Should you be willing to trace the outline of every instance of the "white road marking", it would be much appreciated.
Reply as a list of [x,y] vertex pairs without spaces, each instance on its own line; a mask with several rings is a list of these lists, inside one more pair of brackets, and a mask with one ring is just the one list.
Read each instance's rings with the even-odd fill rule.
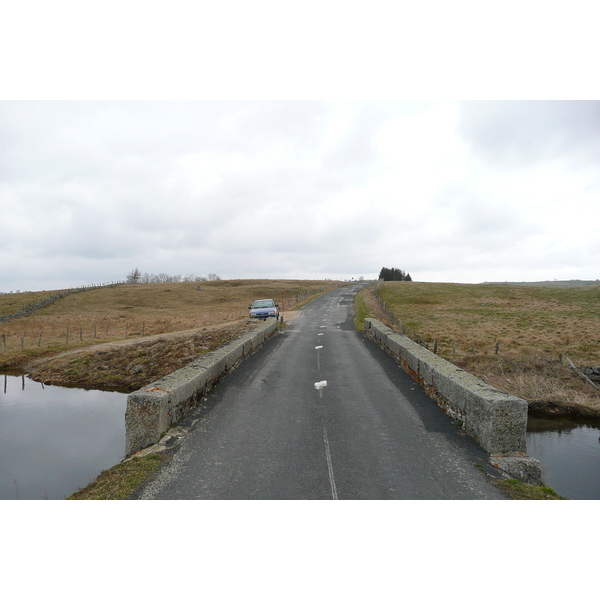
[[320,397],[322,398],[322,388],[327,386],[327,381],[325,380],[322,381],[314,383],[314,386],[319,392]]
[[320,371],[321,369],[321,353],[318,351],[324,346],[315,346],[315,350],[317,351],[317,371]]
[[317,346],[315,348],[317,351],[318,367],[319,372],[320,370],[320,352],[318,351],[324,347],[321,345]]
[[331,455],[326,427],[323,427],[323,431],[325,446],[327,463],[328,467],[329,476],[333,500],[338,500],[337,492],[333,470]]

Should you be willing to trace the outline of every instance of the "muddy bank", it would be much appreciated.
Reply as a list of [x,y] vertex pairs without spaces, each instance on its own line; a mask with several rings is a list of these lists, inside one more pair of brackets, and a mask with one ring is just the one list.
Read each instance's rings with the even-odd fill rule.
[[24,369],[34,380],[45,384],[100,389],[115,389],[125,392],[132,392],[181,368],[202,355],[219,347],[253,328],[256,324],[244,322],[233,325],[180,332],[172,335],[161,335],[143,339],[109,343],[62,353],[27,364],[15,365]]
[[528,402],[529,413],[536,414],[570,417],[585,417],[600,418],[600,409],[595,407],[572,403],[561,403],[549,400],[547,401],[540,400]]

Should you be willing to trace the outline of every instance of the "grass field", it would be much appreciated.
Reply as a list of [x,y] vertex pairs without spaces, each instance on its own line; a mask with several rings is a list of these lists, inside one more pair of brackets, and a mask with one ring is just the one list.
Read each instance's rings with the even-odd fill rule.
[[[266,280],[225,280],[209,282],[121,285],[109,288],[99,288],[69,295],[27,317],[20,317],[7,322],[0,322],[0,367],[21,367],[40,357],[50,357],[69,350],[124,340],[138,340],[142,342],[158,334],[203,330],[203,335],[196,334],[186,341],[189,349],[181,348],[180,356],[191,360],[201,352],[211,349],[235,335],[246,320],[250,303],[258,298],[272,298],[281,305],[283,293],[285,311],[293,309],[321,292],[348,284],[336,281]],[[0,313],[47,296],[50,292],[0,295]],[[115,371],[116,364],[106,361],[104,365],[95,365],[93,369]],[[163,344],[158,346],[154,343],[153,353],[158,355],[167,351]],[[170,345],[183,342],[173,340]],[[110,385],[117,385],[117,381],[111,381]],[[126,385],[134,385],[133,380]]]
[[388,310],[397,320],[396,328],[414,339],[420,340],[432,350],[436,345],[438,354],[498,388],[526,399],[535,407],[554,403],[600,410],[600,394],[592,387],[584,383],[567,364],[567,356],[578,366],[600,366],[600,285],[572,286],[534,286],[498,284],[467,284],[400,282],[385,282],[379,289],[379,295]]

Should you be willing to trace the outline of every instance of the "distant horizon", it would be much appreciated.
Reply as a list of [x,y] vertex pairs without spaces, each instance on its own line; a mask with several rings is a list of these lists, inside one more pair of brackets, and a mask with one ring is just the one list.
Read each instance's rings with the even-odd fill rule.
[[476,283],[487,281],[542,281],[596,278],[600,261],[597,226],[600,216],[600,101],[469,101],[351,100],[70,100],[0,100],[1,159],[0,164],[0,205],[5,226],[0,244],[0,290],[41,290],[75,287],[82,281],[108,281],[118,272],[124,280],[133,267],[165,273],[214,272],[224,278],[353,279],[376,277],[381,266],[403,268],[417,281]]
[[[161,285],[183,283],[215,283],[205,279],[190,281],[172,281],[147,283],[143,282],[131,283],[121,280],[117,280],[98,283],[92,283],[35,290],[31,289],[26,290],[0,291],[0,295],[63,291],[89,287],[107,287],[113,285]],[[579,283],[585,285],[600,284],[600,279],[561,279],[510,281],[492,281],[470,282],[442,281],[422,281],[413,279],[410,283],[435,283],[465,285],[521,285],[544,284],[560,284]],[[347,278],[283,277],[276,277],[272,278],[266,277],[238,277],[234,278],[221,278],[217,280],[222,282],[233,281],[248,281],[252,280],[277,281],[338,281],[343,282],[378,281],[378,279],[365,277]]]

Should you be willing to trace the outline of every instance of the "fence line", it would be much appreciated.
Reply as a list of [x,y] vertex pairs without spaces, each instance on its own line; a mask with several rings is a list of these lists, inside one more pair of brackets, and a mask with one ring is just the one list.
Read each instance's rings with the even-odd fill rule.
[[[65,290],[36,302],[25,305],[20,309],[4,316],[0,316],[0,323],[6,323],[16,317],[31,315],[34,311],[54,303],[56,300],[71,294],[89,290],[126,284],[125,281],[100,284],[94,284]],[[103,330],[98,330],[98,325],[95,321],[89,325],[74,324],[66,325],[58,335],[68,345],[78,338],[81,343],[87,336],[83,330],[91,330],[90,335],[93,339],[97,339],[103,334],[104,338],[109,338],[109,328],[114,331],[118,318],[116,322],[108,320]],[[58,334],[50,334],[41,327],[38,333],[26,335],[22,332],[6,333],[1,334],[2,339],[1,348],[3,352],[7,352],[10,345],[14,350],[16,345],[7,343],[11,338],[16,340],[21,349],[35,345],[41,347],[43,339],[56,338]],[[143,319],[140,326],[138,321],[134,317],[133,321],[138,323],[139,331],[134,331],[130,328],[133,324],[126,320],[122,332],[123,340],[136,336],[156,335],[157,333],[147,333],[147,329],[154,328],[160,323],[165,329],[160,333],[169,333],[171,322],[158,319],[152,327]],[[290,309],[312,296],[327,291],[327,287],[301,289],[297,295],[286,299],[286,310]],[[226,322],[244,317],[236,314],[227,315]],[[119,335],[116,330],[111,337]],[[206,326],[208,322],[204,321],[202,325]]]
[[[1,342],[0,347],[3,352],[8,352],[9,348],[13,350],[19,347],[23,350],[26,346],[31,349],[35,344],[38,348],[42,346],[42,339],[58,340],[62,338],[67,346],[72,342],[99,339],[98,323],[94,321],[90,324],[67,325],[51,334],[44,332],[44,328],[40,328],[38,333],[25,332],[1,333]],[[147,325],[145,320],[141,322],[133,320],[138,329],[132,330],[130,321],[126,321],[121,328],[115,327],[116,323],[111,323],[115,331],[113,340],[126,339],[137,336],[142,337],[146,336]],[[158,320],[154,323],[153,328],[164,328],[164,331],[153,332],[147,335],[158,335],[169,332],[169,323]],[[107,322],[103,337],[108,337],[110,322]],[[50,344],[55,343],[49,340]],[[122,337],[118,337],[120,332]]]
[[[416,330],[411,330],[407,327],[387,308],[386,304],[379,295],[379,288],[383,282],[380,278],[375,287],[374,294],[383,312],[391,325],[391,328],[397,332],[405,335],[428,350],[430,349],[430,345],[428,341],[420,337]],[[494,354],[499,356],[501,346],[499,340],[494,343]],[[452,348],[452,354],[456,356],[457,352],[456,340],[452,339],[450,343]],[[438,351],[438,341],[434,339],[432,350],[435,355]],[[470,351],[474,356],[477,352],[476,345],[472,344]],[[563,354],[559,352],[558,361],[561,365],[563,362]]]
[[[95,289],[127,284],[127,281],[114,281],[109,283],[93,284],[62,290],[55,294],[38,301],[22,305],[19,309],[13,310],[9,312],[5,311],[0,316],[0,322],[7,322],[18,317],[29,316],[38,310],[52,304],[57,300],[74,293],[78,293]],[[309,289],[301,291],[298,297],[297,304],[313,294],[325,292],[327,288],[321,287],[316,291]]]
[[8,322],[13,319],[18,317],[29,316],[38,310],[52,304],[57,300],[65,297],[71,294],[97,289],[116,286],[125,284],[125,281],[117,281],[115,282],[96,284],[91,284],[74,288],[70,288],[60,291],[56,294],[52,295],[41,300],[22,305],[20,309],[12,310],[7,314],[5,311],[0,317],[0,322]]

